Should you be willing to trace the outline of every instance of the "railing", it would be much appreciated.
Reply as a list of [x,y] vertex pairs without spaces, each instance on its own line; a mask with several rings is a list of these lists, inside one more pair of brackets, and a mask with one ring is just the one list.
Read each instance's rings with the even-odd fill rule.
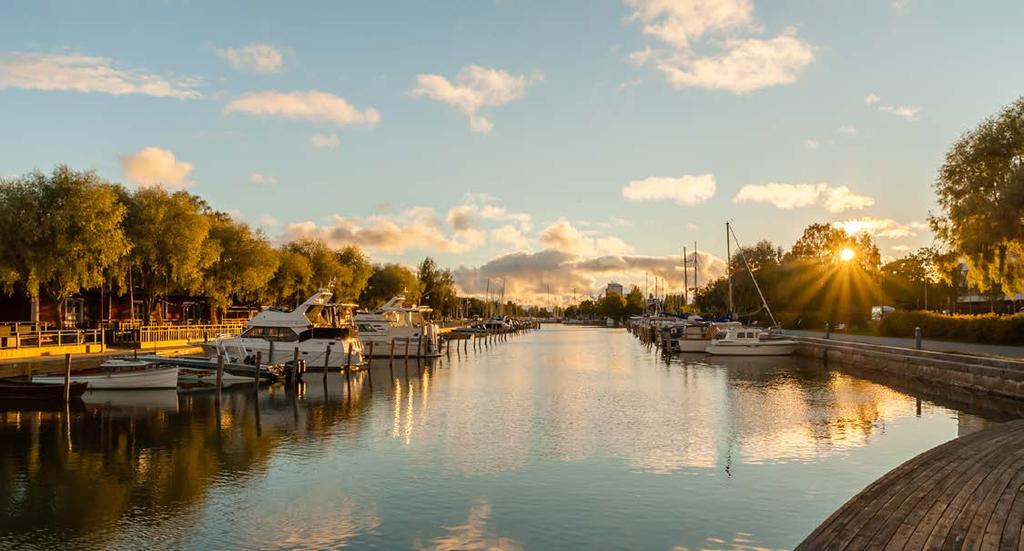
[[27,324],[5,324],[0,333],[0,349],[40,348],[72,345],[99,344],[103,343],[103,334],[101,329],[79,330],[57,330],[49,329],[43,330],[39,324],[25,323]]
[[149,325],[123,331],[116,331],[112,334],[111,343],[116,345],[133,344],[140,344],[169,341],[190,341],[194,342],[217,338],[224,335],[236,335],[241,333],[244,327],[243,323],[235,324],[183,325]]

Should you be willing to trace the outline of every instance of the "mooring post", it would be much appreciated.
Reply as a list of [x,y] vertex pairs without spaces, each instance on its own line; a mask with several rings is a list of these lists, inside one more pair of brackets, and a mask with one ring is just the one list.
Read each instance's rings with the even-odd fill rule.
[[417,353],[417,357],[422,357],[423,353],[422,354],[423,340],[422,334],[421,336],[418,336]]
[[826,322],[825,327],[825,334],[824,338],[826,339],[830,339],[831,329],[831,324],[828,322]]
[[274,341],[270,341],[269,344],[269,351],[267,360],[267,364],[269,365],[273,365],[274,363]]
[[224,368],[224,355],[219,353],[217,357],[216,378],[216,400],[219,404],[220,400],[220,396],[222,388]]
[[70,400],[71,367],[71,354],[67,353],[65,356],[64,383],[63,392],[64,403],[68,403]]
[[389,359],[389,366],[394,363],[393,362],[395,351],[396,343],[396,339],[394,336],[391,341],[391,347]]
[[374,355],[373,350],[374,352],[374,341],[370,341],[369,344],[369,349],[368,354],[366,357],[367,362],[367,366],[369,366],[372,359]]
[[326,384],[328,369],[329,371],[329,359],[331,350],[331,346],[328,344],[325,351],[325,356],[323,370],[323,379]]
[[411,337],[406,337],[405,340],[405,353],[404,355],[405,359],[409,359],[409,352]]
[[348,345],[347,356],[345,367],[345,372],[346,380],[348,380],[350,376],[351,366],[351,361],[353,349],[353,342],[350,341]]
[[257,350],[256,357],[256,363],[254,373],[254,382],[258,384],[259,380],[260,372],[260,367],[262,363],[262,352]]
[[915,345],[916,349],[921,350],[922,348],[922,330],[920,326],[916,326],[915,329]]

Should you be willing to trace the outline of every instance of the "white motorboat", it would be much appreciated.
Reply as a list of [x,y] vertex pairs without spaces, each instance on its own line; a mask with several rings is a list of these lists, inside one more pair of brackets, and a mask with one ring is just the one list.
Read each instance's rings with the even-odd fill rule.
[[[96,368],[75,371],[71,373],[71,382],[87,383],[89,390],[165,389],[173,389],[177,387],[178,379],[178,368],[174,366],[162,366],[151,363],[131,360],[111,359]],[[41,383],[62,384],[64,379],[63,375],[34,376],[32,381]]]
[[359,312],[353,317],[364,351],[376,357],[432,357],[440,354],[440,331],[438,326],[428,321],[424,315],[431,311],[430,307],[416,306],[405,306],[405,297],[401,295],[390,298],[379,310],[369,312]]
[[326,289],[322,289],[293,310],[287,311],[276,308],[265,308],[250,320],[242,334],[236,337],[223,338],[197,344],[203,347],[205,353],[213,357],[223,353],[227,362],[254,364],[259,353],[261,365],[279,364],[293,361],[296,349],[311,370],[326,367],[339,368],[349,364],[358,365],[364,363],[363,349],[356,328],[341,315],[343,309],[355,306],[329,303],[333,293]]
[[798,343],[791,339],[774,337],[768,332],[758,328],[742,327],[734,327],[726,330],[723,336],[711,340],[704,350],[708,353],[714,355],[753,356],[780,356],[789,355],[795,352]]
[[699,317],[690,319],[667,328],[668,347],[671,352],[692,353],[705,353],[707,347],[715,337],[730,328],[743,326],[738,322],[714,322],[704,321]]

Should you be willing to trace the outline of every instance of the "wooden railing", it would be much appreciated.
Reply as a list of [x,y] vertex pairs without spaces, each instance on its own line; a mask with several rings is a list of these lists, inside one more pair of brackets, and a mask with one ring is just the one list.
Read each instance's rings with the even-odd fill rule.
[[72,345],[99,344],[103,343],[103,332],[99,329],[80,330],[74,329],[67,330],[43,329],[40,324],[25,323],[23,324],[5,324],[0,334],[0,349],[39,348]]
[[115,331],[111,338],[111,344],[117,345],[140,344],[171,341],[188,341],[197,342],[229,335],[239,335],[245,326],[242,322],[236,324],[180,325],[148,325],[122,331]]

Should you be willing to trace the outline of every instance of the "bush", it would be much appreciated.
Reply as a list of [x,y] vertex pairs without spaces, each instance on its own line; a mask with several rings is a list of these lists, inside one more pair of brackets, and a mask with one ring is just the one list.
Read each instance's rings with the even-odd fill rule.
[[880,335],[903,337],[914,337],[915,327],[921,327],[924,338],[930,338],[996,344],[1024,344],[1024,314],[1001,316],[993,314],[977,315],[946,315],[923,311],[896,311],[886,316],[880,326]]

